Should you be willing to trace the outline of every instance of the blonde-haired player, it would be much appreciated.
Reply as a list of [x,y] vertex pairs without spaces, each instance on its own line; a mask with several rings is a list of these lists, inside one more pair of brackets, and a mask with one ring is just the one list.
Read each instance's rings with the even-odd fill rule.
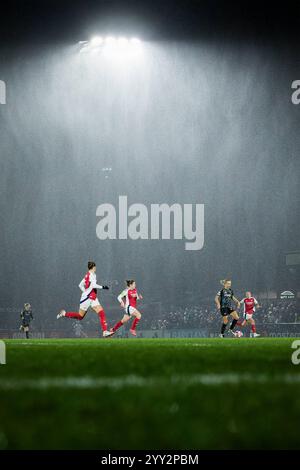
[[215,301],[217,308],[220,312],[223,318],[221,329],[220,337],[224,337],[225,332],[228,322],[228,317],[231,316],[232,320],[229,331],[233,336],[237,336],[233,330],[237,323],[239,318],[238,314],[235,308],[232,308],[232,302],[235,302],[238,309],[240,307],[240,303],[234,295],[233,291],[231,288],[231,284],[232,284],[230,279],[226,279],[220,281],[223,287],[217,294],[215,297]]

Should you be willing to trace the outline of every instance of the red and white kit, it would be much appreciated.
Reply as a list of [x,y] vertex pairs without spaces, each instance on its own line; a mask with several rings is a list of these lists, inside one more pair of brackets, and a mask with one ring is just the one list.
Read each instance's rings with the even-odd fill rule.
[[136,309],[137,300],[139,299],[139,296],[137,292],[137,289],[130,289],[126,288],[128,289],[124,289],[118,297],[119,302],[123,301],[123,300],[125,296],[125,313],[128,315],[132,315],[132,314]]
[[245,297],[247,298],[243,298],[240,303],[243,305],[243,310],[244,308],[243,314],[243,318],[246,320],[248,320],[252,319],[252,315],[254,314],[256,305],[258,305],[258,301],[253,297]]
[[82,292],[80,303],[80,309],[86,311],[87,311],[89,307],[94,307],[100,305],[97,296],[97,289],[102,289],[102,286],[97,284],[96,274],[88,271],[85,276],[80,283],[79,287]]

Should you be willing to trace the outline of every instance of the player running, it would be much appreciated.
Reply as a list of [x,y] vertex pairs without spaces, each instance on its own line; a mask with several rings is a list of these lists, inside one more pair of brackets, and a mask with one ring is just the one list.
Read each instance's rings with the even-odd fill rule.
[[217,308],[220,312],[223,318],[223,320],[221,328],[221,332],[219,336],[224,338],[225,331],[228,323],[228,317],[231,316],[232,320],[229,331],[234,337],[236,334],[233,330],[237,323],[239,318],[238,314],[235,308],[232,308],[232,301],[236,303],[238,309],[240,306],[240,302],[235,297],[232,289],[231,288],[231,280],[227,279],[220,281],[223,286],[223,288],[219,291],[215,297],[215,301]]
[[115,325],[110,331],[112,335],[124,324],[128,322],[132,315],[135,317],[131,326],[130,333],[134,336],[136,336],[136,328],[141,318],[141,313],[136,309],[137,300],[143,299],[142,295],[137,293],[136,284],[135,280],[126,280],[127,288],[122,291],[118,297],[118,301],[121,303],[121,307],[125,309],[125,313],[122,319],[118,322]]
[[88,271],[85,276],[80,283],[79,287],[82,292],[80,303],[79,312],[66,312],[65,310],[61,310],[59,314],[57,315],[57,319],[64,317],[80,320],[82,320],[90,307],[98,314],[100,322],[103,332],[103,337],[107,337],[112,335],[112,333],[108,331],[105,312],[97,297],[97,289],[104,289],[108,290],[110,288],[107,286],[97,285],[96,272],[96,263],[89,260],[88,265]]
[[21,319],[21,323],[20,330],[21,331],[25,332],[26,338],[27,339],[29,339],[29,329],[31,320],[33,320],[33,316],[31,306],[29,303],[25,303],[24,306],[23,310],[22,310],[20,315]]
[[260,306],[257,300],[252,295],[250,291],[245,292],[246,297],[242,299],[240,303],[243,307],[244,310],[243,315],[243,320],[239,321],[238,324],[240,326],[245,326],[247,323],[251,325],[251,328],[252,332],[250,333],[250,337],[258,337],[261,335],[256,332],[256,326],[255,321],[253,317],[254,311],[255,313],[256,308],[260,308]]

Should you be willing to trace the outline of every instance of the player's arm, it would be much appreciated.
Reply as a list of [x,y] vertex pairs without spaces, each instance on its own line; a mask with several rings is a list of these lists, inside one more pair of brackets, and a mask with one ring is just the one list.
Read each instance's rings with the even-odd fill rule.
[[105,286],[97,284],[97,282],[92,280],[89,287],[86,290],[85,283],[85,279],[82,279],[82,280],[79,285],[80,290],[83,292],[90,292],[94,289],[104,289],[108,290],[110,288],[107,286]]
[[220,310],[221,306],[220,305],[220,293],[218,293],[215,297],[215,303],[218,310]]
[[137,298],[137,300],[142,300],[143,298],[143,296],[137,292],[136,294],[131,294],[132,297]]
[[108,286],[104,285],[100,285],[95,282],[92,282],[92,288],[101,289],[108,290],[109,288]]
[[126,295],[127,293],[127,289],[124,289],[119,295],[117,298],[122,307],[124,308],[125,306],[123,299]]
[[82,280],[79,285],[80,290],[83,292],[87,291],[86,290],[85,285],[85,279],[82,279]]
[[97,283],[97,279],[96,276],[93,276],[91,280],[91,285],[92,289],[103,289],[107,290],[110,288],[106,285],[100,285]]
[[233,295],[232,299],[236,304],[238,309],[240,306],[240,301],[234,296]]
[[254,299],[254,303],[256,308],[260,308],[261,306],[255,298]]

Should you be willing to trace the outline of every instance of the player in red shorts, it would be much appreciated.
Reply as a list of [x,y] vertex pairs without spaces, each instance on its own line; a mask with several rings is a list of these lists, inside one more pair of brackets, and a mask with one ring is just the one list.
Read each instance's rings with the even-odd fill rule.
[[65,310],[61,310],[59,314],[57,315],[57,319],[64,317],[80,320],[84,318],[90,306],[98,315],[103,332],[103,337],[107,337],[112,335],[112,333],[108,331],[105,312],[97,297],[97,289],[109,289],[109,287],[100,285],[97,284],[96,271],[96,263],[92,261],[88,261],[88,271],[85,276],[80,283],[79,287],[82,292],[80,303],[79,312],[66,312]]
[[127,288],[122,291],[118,297],[118,301],[120,302],[121,306],[125,311],[123,318],[118,322],[115,325],[110,331],[113,334],[124,324],[129,321],[129,319],[133,316],[135,317],[131,326],[130,333],[134,336],[136,336],[136,328],[141,318],[141,313],[136,309],[137,300],[142,299],[142,295],[137,293],[136,284],[135,280],[126,280]]
[[260,307],[257,300],[253,297],[250,291],[245,292],[246,297],[241,300],[240,303],[243,307],[244,310],[243,315],[243,320],[239,321],[238,324],[240,326],[245,326],[247,323],[251,325],[251,328],[252,332],[250,333],[250,337],[258,337],[261,335],[256,332],[256,325],[253,316],[255,309]]

